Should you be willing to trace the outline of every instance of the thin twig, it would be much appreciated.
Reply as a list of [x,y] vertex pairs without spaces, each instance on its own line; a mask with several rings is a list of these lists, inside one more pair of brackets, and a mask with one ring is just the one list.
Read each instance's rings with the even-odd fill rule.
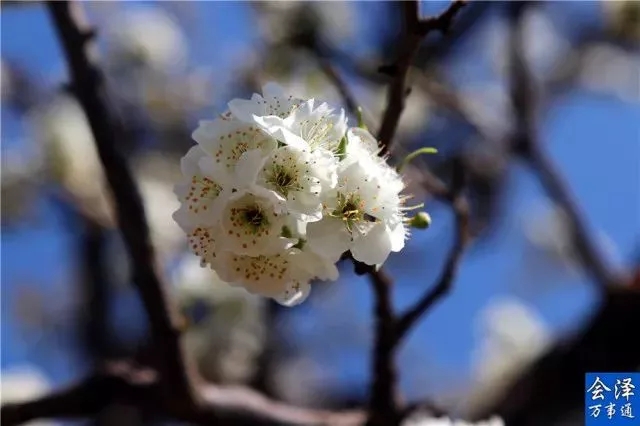
[[316,53],[316,57],[321,69],[330,81],[336,88],[340,94],[349,112],[353,115],[358,115],[358,104],[353,93],[328,58],[317,52]]
[[445,12],[438,16],[421,19],[419,13],[419,1],[403,2],[406,30],[400,46],[400,54],[395,64],[390,67],[385,67],[393,77],[388,89],[388,102],[377,138],[381,142],[383,150],[382,156],[390,150],[405,103],[407,74],[410,67],[423,38],[430,32],[436,30],[445,33],[449,28],[455,16],[466,3],[465,1],[457,0],[451,3]]
[[117,220],[133,270],[133,281],[141,296],[148,316],[153,339],[161,354],[164,379],[167,383],[167,391],[173,398],[194,401],[187,368],[180,345],[178,328],[162,282],[156,271],[154,251],[150,241],[149,230],[141,197],[126,160],[119,150],[124,134],[122,121],[107,107],[110,103],[104,86],[102,72],[90,61],[88,52],[94,33],[84,22],[79,5],[65,1],[52,1],[47,4],[66,57],[71,77],[71,88],[86,114],[114,201]]

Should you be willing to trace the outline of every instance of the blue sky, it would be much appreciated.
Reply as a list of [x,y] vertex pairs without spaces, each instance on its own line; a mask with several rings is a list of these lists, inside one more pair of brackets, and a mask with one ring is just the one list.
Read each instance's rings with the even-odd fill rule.
[[[638,104],[577,88],[557,99],[541,117],[540,141],[560,167],[591,229],[605,233],[614,242],[618,254],[609,260],[619,266],[628,265],[639,241],[640,146],[639,141],[640,108]],[[473,246],[466,254],[453,290],[412,333],[400,356],[403,389],[411,396],[421,396],[463,382],[468,378],[473,346],[477,343],[475,317],[493,296],[517,292],[515,284],[526,281],[527,260],[521,222],[534,205],[546,198],[527,169],[516,163],[509,167],[506,212],[494,234],[481,246]],[[53,307],[64,306],[73,267],[73,241],[59,209],[43,196],[36,206],[37,221],[2,229],[2,368],[25,362],[39,364],[57,384],[83,373],[74,357],[65,349],[67,342],[59,337],[25,333],[12,314],[18,291],[27,283],[42,292]],[[342,281],[329,285],[331,304],[319,292],[305,304],[290,311],[283,331],[296,341],[296,345],[330,370],[336,386],[363,389],[368,376],[371,312],[371,297],[367,283],[344,270]],[[192,65],[214,67],[222,82],[232,74],[226,64],[238,58],[238,54],[257,41],[249,3],[215,2],[193,2],[197,26],[189,31]],[[64,67],[54,32],[43,6],[2,9],[2,58],[16,59],[49,84],[62,82]],[[391,258],[387,265],[396,279],[395,299],[398,307],[405,307],[435,280],[451,242],[452,215],[445,206],[431,204],[434,227],[424,232],[416,231],[404,252]],[[569,330],[594,308],[595,296],[585,278],[556,275],[548,291],[530,302],[557,333]],[[491,79],[486,54],[470,44],[459,47],[449,66],[450,79],[462,85],[485,84]],[[565,3],[556,4],[551,19],[569,35],[577,23],[598,21],[598,2]],[[376,2],[357,6],[359,37],[348,46],[356,52],[366,51],[368,38],[375,36],[381,8]],[[28,135],[18,117],[2,108],[2,152],[12,145],[30,150]],[[333,309],[348,308],[343,322],[351,325],[332,340],[340,325]],[[425,13],[437,9],[443,2],[425,2]],[[38,348],[60,348],[44,355]],[[456,65],[464,61],[465,68]]]

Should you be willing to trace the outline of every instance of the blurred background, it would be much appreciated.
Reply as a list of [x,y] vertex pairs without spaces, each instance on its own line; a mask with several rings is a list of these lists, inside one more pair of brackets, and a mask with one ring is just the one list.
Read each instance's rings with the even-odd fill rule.
[[[360,407],[367,398],[373,329],[371,292],[366,277],[355,276],[349,263],[342,264],[340,281],[317,284],[307,302],[290,310],[225,285],[186,251],[185,238],[170,216],[179,204],[171,191],[198,120],[218,115],[232,97],[248,97],[268,81],[277,81],[294,94],[344,104],[335,80],[338,74],[363,109],[365,122],[376,131],[385,105],[387,78],[376,69],[394,60],[402,21],[398,2],[133,2],[85,2],[88,20],[96,26],[102,69],[106,74],[115,109],[126,121],[126,139],[120,141],[138,180],[161,264],[175,298],[188,321],[186,344],[203,377],[212,382],[250,385],[276,398],[310,407]],[[420,169],[428,166],[436,175],[446,176],[451,158],[462,158],[468,173],[474,243],[465,253],[453,291],[414,329],[398,355],[402,394],[409,400],[428,399],[461,417],[498,404],[506,392],[543,354],[582,331],[602,302],[572,247],[564,211],[548,199],[530,170],[509,152],[506,142],[514,126],[508,83],[510,25],[506,2],[472,2],[460,13],[447,37],[432,33],[426,39],[411,72],[412,88],[397,136],[396,156],[423,146],[436,146],[441,154],[418,159],[407,171],[417,201],[425,201],[434,223],[428,231],[415,230],[404,252],[392,255],[386,266],[395,280],[394,296],[397,308],[405,308],[436,280],[453,240],[453,213],[420,186]],[[114,226],[109,198],[84,113],[63,87],[68,77],[60,46],[45,7],[37,2],[1,2],[2,66],[1,70],[2,236],[1,366],[3,402],[33,397],[81,378],[102,358],[132,355],[144,345],[147,328],[140,301],[128,280],[128,262]],[[640,2],[629,1],[531,2],[523,13],[524,54],[541,97],[537,126],[538,140],[558,166],[573,193],[601,256],[618,271],[630,270],[640,259]],[[112,408],[122,425],[145,422],[134,409]],[[449,2],[433,1],[421,3],[424,16],[442,11]],[[556,416],[546,424],[569,424],[567,418]]]

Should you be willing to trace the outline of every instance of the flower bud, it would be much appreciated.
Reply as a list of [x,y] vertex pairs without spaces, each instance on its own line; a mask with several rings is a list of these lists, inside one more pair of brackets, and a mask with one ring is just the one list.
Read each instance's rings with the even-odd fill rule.
[[430,215],[426,212],[419,212],[412,218],[409,223],[413,228],[422,229],[426,229],[430,227],[432,221]]

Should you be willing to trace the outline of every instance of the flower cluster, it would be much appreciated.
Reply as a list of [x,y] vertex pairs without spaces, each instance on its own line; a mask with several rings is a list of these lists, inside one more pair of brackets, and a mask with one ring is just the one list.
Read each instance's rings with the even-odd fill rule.
[[403,249],[407,233],[403,204],[406,198],[400,194],[404,187],[401,177],[379,154],[378,143],[368,131],[359,127],[349,128],[345,114],[313,99],[305,100],[284,95],[280,87],[271,83],[264,86],[262,95],[254,94],[250,100],[236,99],[231,101],[226,112],[214,120],[201,122],[192,136],[197,143],[180,162],[184,179],[174,189],[182,205],[172,216],[188,235],[190,249],[201,258],[201,264],[215,270],[222,280],[290,306],[301,303],[309,293],[311,280],[337,280],[336,262],[349,250],[354,259],[370,265],[381,265],[391,253]]

